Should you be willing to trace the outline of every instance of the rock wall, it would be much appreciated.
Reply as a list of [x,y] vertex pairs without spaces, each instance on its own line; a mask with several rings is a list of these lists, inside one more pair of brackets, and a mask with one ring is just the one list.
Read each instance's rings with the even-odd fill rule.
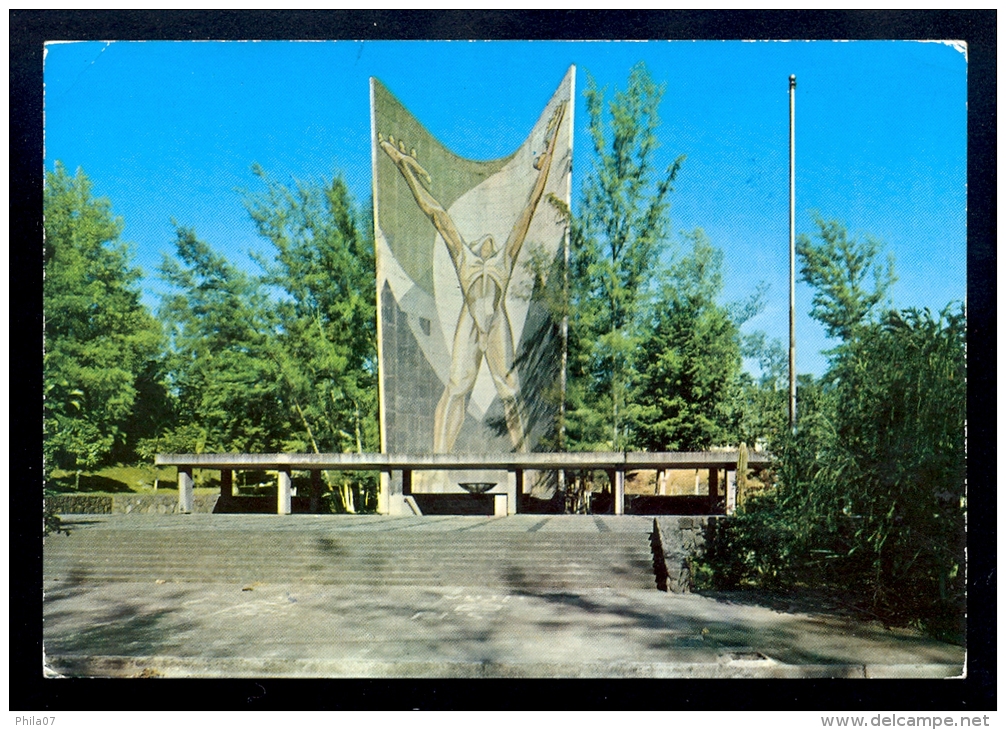
[[691,572],[691,557],[704,553],[715,531],[716,521],[724,517],[712,515],[697,515],[693,516],[663,516],[654,518],[654,530],[651,536],[651,543],[654,553],[654,565],[658,586],[662,590],[678,593],[690,592],[693,584]]
[[[49,499],[49,503],[56,514],[173,514],[178,513],[178,493],[152,494],[133,494],[127,493],[112,495],[65,494],[57,495]],[[213,513],[219,494],[200,494],[193,497],[193,512],[202,513]]]

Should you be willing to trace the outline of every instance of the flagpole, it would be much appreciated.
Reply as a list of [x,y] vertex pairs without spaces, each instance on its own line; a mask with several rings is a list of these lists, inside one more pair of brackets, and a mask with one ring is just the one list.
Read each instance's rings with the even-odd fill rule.
[[795,101],[796,75],[790,75],[789,80],[790,137],[789,142],[790,161],[789,238],[790,285],[789,310],[789,421],[791,430],[794,434],[796,429],[796,345],[795,310]]

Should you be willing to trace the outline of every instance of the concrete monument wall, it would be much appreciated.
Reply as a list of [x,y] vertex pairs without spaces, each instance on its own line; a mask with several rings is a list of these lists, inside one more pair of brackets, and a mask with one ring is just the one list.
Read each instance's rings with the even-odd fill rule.
[[[556,271],[566,254],[566,225],[561,206],[569,207],[574,69],[570,68],[522,146],[508,157],[487,162],[459,158],[439,143],[377,79],[371,81],[378,315],[382,451],[405,454],[530,452],[555,449],[559,406],[562,345],[560,324],[545,303],[546,291],[563,285]],[[455,477],[478,481],[479,474],[418,473],[414,491],[457,491]],[[462,103],[454,97],[444,104]]]

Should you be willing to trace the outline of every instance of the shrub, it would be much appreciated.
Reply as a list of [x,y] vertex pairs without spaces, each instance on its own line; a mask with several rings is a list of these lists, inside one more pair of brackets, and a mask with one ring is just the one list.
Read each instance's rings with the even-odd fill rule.
[[820,585],[834,587],[892,623],[915,624],[943,636],[962,636],[964,614],[965,488],[966,466],[964,435],[966,409],[965,322],[963,310],[954,314],[948,309],[934,317],[929,311],[890,312],[882,322],[866,326],[833,353],[832,366],[819,388],[807,392],[796,436],[784,434],[775,441],[777,483],[760,496],[753,496],[733,519],[725,521],[713,545],[696,570],[708,587]]

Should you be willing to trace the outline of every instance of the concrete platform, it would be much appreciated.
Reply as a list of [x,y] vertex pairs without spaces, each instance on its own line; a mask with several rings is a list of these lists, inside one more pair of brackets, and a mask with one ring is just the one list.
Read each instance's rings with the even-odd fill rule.
[[[320,583],[301,571],[294,580],[264,563],[258,580],[208,581],[176,580],[169,565],[153,569],[141,566],[117,580],[67,569],[67,556],[88,545],[129,544],[130,534],[187,547],[188,559],[215,560],[214,554],[199,553],[200,540],[219,552],[221,536],[233,536],[239,551],[251,530],[281,548],[284,536],[304,542],[305,534],[341,540],[372,533],[420,535],[434,557],[446,554],[469,534],[512,535],[532,545],[539,534],[551,534],[579,547],[578,561],[587,561],[593,537],[616,533],[645,540],[646,518],[525,515],[501,518],[410,518],[230,515],[122,516],[70,520],[74,533],[47,538],[44,580],[44,637],[48,676],[292,677],[959,677],[964,661],[964,649],[905,632],[822,613],[785,613],[720,597],[669,594],[617,580],[601,588],[594,573],[582,587],[556,589],[551,582],[488,583],[460,579],[458,585]],[[129,548],[120,551],[117,563],[130,564]]]

